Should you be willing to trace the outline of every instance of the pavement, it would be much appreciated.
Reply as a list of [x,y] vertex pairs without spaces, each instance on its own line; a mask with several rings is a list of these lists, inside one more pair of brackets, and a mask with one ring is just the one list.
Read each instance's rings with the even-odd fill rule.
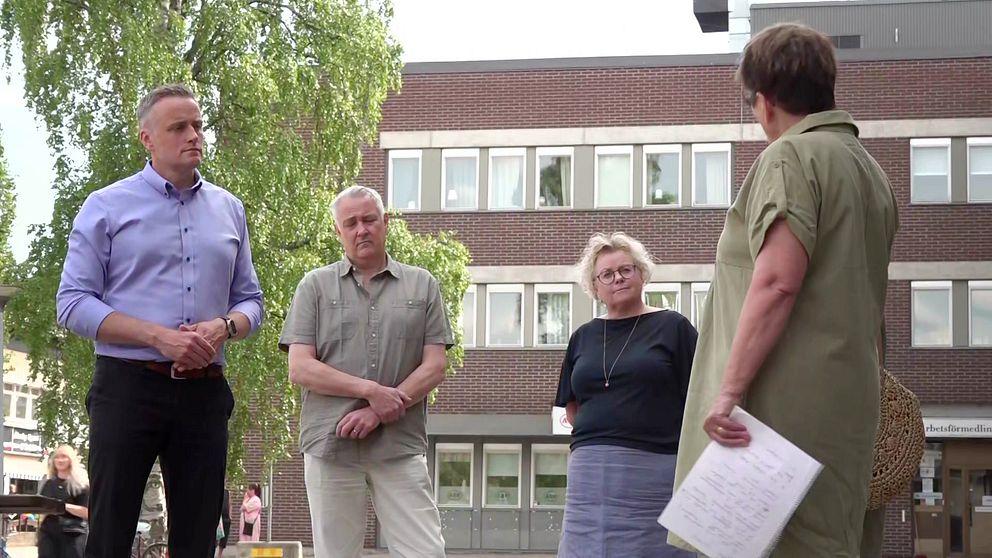
[[[510,558],[515,557],[538,558],[554,558],[555,555],[551,554],[511,553],[468,554],[452,552],[448,555],[453,558]],[[7,551],[12,558],[37,558],[37,548],[34,546],[19,546],[7,548]],[[364,556],[376,557],[374,556],[387,557],[387,553],[383,551],[369,551]],[[312,556],[312,549],[305,549],[304,554],[307,556]],[[231,551],[225,553],[225,557],[229,555],[233,558],[236,555]]]

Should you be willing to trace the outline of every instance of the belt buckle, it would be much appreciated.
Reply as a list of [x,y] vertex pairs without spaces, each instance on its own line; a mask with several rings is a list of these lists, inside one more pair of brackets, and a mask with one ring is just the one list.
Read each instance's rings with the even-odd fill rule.
[[176,367],[174,363],[171,366],[170,371],[170,375],[171,379],[176,380],[187,380],[190,378],[186,377],[178,376],[176,374]]

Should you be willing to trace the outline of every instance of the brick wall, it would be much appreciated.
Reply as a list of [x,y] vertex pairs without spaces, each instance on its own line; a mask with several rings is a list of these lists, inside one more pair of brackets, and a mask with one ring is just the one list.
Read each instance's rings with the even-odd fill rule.
[[[742,107],[739,88],[733,80],[733,66],[697,66],[687,67],[545,70],[481,73],[405,74],[401,93],[391,96],[385,105],[381,131],[656,125],[731,123],[752,120],[749,109]],[[838,71],[837,104],[860,119],[971,117],[992,115],[992,58],[863,62],[842,63]]]

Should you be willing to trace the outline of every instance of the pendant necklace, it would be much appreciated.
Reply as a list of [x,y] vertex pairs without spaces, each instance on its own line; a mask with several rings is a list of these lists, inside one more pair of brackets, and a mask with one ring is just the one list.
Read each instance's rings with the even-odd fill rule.
[[608,388],[610,384],[610,380],[613,371],[620,357],[624,351],[632,336],[635,331],[641,315],[639,313],[630,333],[621,349],[607,373],[606,364],[606,343],[607,321],[604,317],[603,321],[604,325],[603,332],[604,339],[603,344],[603,365],[604,387]]

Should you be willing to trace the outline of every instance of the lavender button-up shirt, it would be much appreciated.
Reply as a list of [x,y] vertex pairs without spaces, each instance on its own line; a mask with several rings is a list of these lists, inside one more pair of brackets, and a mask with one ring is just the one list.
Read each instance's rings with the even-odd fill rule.
[[[244,206],[237,197],[197,176],[198,182],[186,191],[177,190],[156,172],[149,162],[141,172],[92,193],[84,202],[74,222],[56,301],[58,322],[79,335],[95,339],[101,323],[113,310],[170,328],[217,318],[236,310],[246,315],[254,332],[263,319],[262,294],[252,262]],[[138,360],[169,360],[154,348],[96,342],[96,354]],[[223,364],[223,354],[220,350],[213,361]]]

